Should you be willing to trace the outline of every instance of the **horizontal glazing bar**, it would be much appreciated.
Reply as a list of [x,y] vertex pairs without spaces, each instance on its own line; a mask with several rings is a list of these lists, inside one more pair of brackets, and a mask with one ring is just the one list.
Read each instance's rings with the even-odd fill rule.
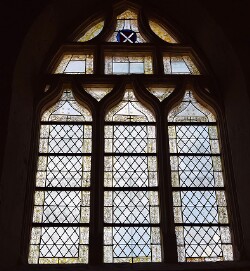
[[104,191],[158,191],[158,187],[106,187],[105,186]]
[[105,227],[113,226],[116,227],[120,227],[118,226],[125,227],[158,227],[162,224],[158,223],[142,223],[144,224],[140,223],[104,223]]
[[221,154],[217,153],[213,154],[213,153],[208,154],[206,153],[170,153],[171,156],[204,156],[208,157],[215,156],[221,156]]
[[122,125],[129,126],[143,126],[141,125],[148,126],[156,126],[156,123],[154,122],[125,122],[109,121],[111,122],[106,121],[105,124],[106,125],[115,125],[120,126],[118,125],[124,126]]
[[82,227],[86,226],[89,227],[89,223],[32,223],[32,226],[35,227]]
[[35,191],[90,191],[90,187],[36,187]]
[[223,187],[206,187],[202,186],[204,187],[173,187],[172,190],[175,191],[225,191],[225,188]]
[[156,153],[141,153],[143,154],[137,153],[105,153],[104,156],[119,156],[117,157],[126,156],[156,156]]
[[76,121],[41,121],[41,123],[40,121],[41,125],[58,125],[56,124],[61,125],[92,125],[92,122],[86,121],[87,122],[79,121],[80,122]]
[[205,226],[203,227],[208,226],[229,226],[229,223],[175,223],[175,226]]
[[91,156],[91,153],[39,153],[39,156]]
[[183,125],[188,126],[216,126],[217,124],[217,122],[168,122],[168,125],[171,126],[185,126]]

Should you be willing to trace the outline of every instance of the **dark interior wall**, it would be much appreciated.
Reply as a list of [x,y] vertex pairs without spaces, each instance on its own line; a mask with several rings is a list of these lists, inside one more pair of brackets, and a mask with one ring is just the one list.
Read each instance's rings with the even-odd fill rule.
[[[2,265],[10,270],[14,270],[21,266],[21,245],[25,195],[28,177],[27,173],[30,161],[29,162],[32,133],[32,126],[34,115],[34,96],[39,87],[44,62],[50,53],[83,21],[91,14],[103,9],[115,1],[106,0],[105,2],[98,0],[87,1],[81,0],[37,1],[11,1],[3,16],[4,43],[4,47],[1,65],[3,69],[2,98],[1,114],[2,118],[1,127],[1,145],[0,149],[2,166],[1,191],[0,197],[1,207],[0,257]],[[250,122],[249,55],[247,51],[249,44],[249,27],[247,10],[247,1],[218,1],[174,0],[156,1],[149,0],[145,1],[133,1],[156,8],[161,16],[168,18],[177,26],[183,34],[189,36],[215,74],[220,92],[224,101],[226,120],[232,157],[233,170],[239,207],[239,212],[243,233],[244,260],[250,260],[250,218],[248,209],[250,205],[249,191],[250,187],[248,174],[250,146],[249,142]]]

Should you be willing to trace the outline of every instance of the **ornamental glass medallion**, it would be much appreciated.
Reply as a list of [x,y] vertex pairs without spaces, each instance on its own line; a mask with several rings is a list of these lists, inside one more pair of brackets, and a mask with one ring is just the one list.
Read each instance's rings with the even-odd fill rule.
[[137,41],[137,37],[136,33],[132,30],[128,29],[122,29],[124,30],[119,30],[117,34],[117,41],[121,43],[129,42],[130,43],[135,43]]
[[138,17],[136,13],[130,10],[127,10],[117,16],[116,25],[116,27],[114,32],[108,41],[110,42],[129,43],[144,43],[146,42],[144,38],[142,36],[139,30],[138,23]]

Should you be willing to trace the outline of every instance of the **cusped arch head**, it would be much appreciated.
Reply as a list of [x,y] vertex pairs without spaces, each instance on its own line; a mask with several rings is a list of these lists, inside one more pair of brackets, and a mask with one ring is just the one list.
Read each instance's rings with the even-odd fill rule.
[[138,95],[136,92],[135,85],[132,83],[126,83],[128,84],[124,84],[124,88],[122,92],[122,98],[120,97],[119,101],[114,105],[113,106],[106,109],[105,121],[131,122],[154,122],[156,121],[154,113],[152,109],[147,107],[147,106],[138,99]]
[[200,88],[199,86],[195,86],[188,84],[188,85],[183,87],[183,88],[180,92],[179,99],[173,103],[172,109],[168,112],[168,121],[171,122],[216,122],[218,117],[218,104],[216,104],[215,98],[209,93],[207,89]]

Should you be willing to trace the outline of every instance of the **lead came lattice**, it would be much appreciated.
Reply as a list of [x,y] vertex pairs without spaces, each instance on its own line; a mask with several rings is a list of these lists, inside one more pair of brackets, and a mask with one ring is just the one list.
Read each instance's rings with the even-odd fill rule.
[[43,114],[41,127],[38,164],[36,184],[35,199],[32,234],[30,244],[29,263],[39,263],[43,264],[50,263],[88,263],[88,244],[89,226],[82,227],[80,223],[84,223],[88,225],[90,213],[90,193],[89,188],[90,182],[91,154],[91,137],[92,129],[91,125],[77,124],[69,123],[79,121],[92,120],[88,110],[80,106],[75,100],[70,90],[65,90],[58,102]]
[[[116,121],[114,125],[110,125],[106,120],[105,133],[105,160],[104,164],[105,176],[104,207],[104,223],[106,223],[104,230],[104,262],[157,262],[161,261],[160,233],[156,233],[160,223],[157,181],[157,168],[155,134],[155,125],[151,124],[140,124],[140,122],[149,122],[154,118],[151,113],[138,102],[132,90],[126,90],[124,97],[121,103],[116,106],[107,114],[106,119]],[[128,122],[123,124],[118,121],[123,121]],[[112,227],[107,227],[108,223]],[[151,187],[150,191],[147,189]]]
[[215,118],[210,112],[196,101],[191,91],[186,91],[182,102],[169,113],[169,121],[171,121],[169,128],[169,143],[171,155],[170,159],[171,163],[173,194],[174,216],[178,250],[178,257],[179,261],[213,261],[232,260],[233,257],[226,200],[223,179],[218,137]]

